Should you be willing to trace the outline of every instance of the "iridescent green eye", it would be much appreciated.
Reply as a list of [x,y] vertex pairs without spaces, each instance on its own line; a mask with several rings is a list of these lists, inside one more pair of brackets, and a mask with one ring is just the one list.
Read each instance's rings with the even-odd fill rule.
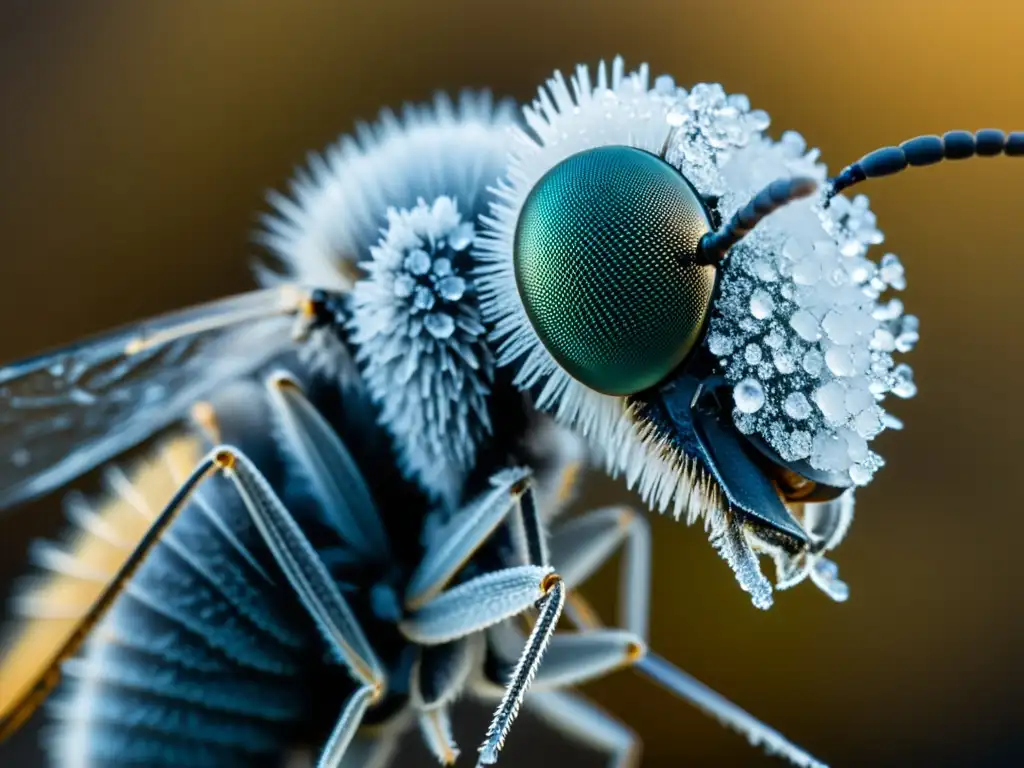
[[698,243],[712,229],[705,207],[690,183],[674,168],[650,152],[623,146],[608,146],[577,153],[555,166],[530,190],[517,223],[514,246],[514,262],[517,285],[528,316],[543,345],[567,373],[594,390],[619,396],[634,393],[658,383],[683,361],[698,342],[707,316],[715,281],[716,267],[697,262]]

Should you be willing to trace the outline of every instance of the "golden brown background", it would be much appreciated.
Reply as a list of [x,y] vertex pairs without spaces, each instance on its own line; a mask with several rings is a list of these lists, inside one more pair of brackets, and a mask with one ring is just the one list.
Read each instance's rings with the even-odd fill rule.
[[[108,326],[249,287],[250,236],[267,187],[280,187],[308,149],[318,149],[382,106],[429,98],[433,90],[482,85],[524,101],[551,71],[622,52],[631,66],[645,61],[683,83],[719,81],[771,113],[774,135],[794,127],[837,169],[870,149],[923,133],[956,128],[1024,128],[1024,2],[856,2],[621,0],[614,2],[286,2],[282,0],[93,2],[4,4],[0,20],[0,360],[16,358]],[[1021,356],[1024,163],[998,158],[924,169],[865,186],[891,249],[901,254],[909,272],[908,308],[922,317],[923,341],[912,357],[921,394],[894,407],[908,427],[881,440],[889,465],[859,499],[858,520],[837,558],[853,592],[849,604],[834,605],[809,585],[781,595],[769,613],[755,611],[700,532],[656,519],[654,647],[834,765],[1024,766],[1022,587],[1024,516],[1019,508],[1024,418]],[[637,729],[646,744],[644,766],[773,764],[731,733],[626,672],[588,690]],[[25,537],[55,530],[53,499],[6,518],[0,529],[0,584],[24,568]],[[513,734],[504,765],[558,766],[574,753],[568,745],[527,727]],[[0,766],[39,766],[32,730],[0,749]],[[616,579],[608,570],[589,590],[607,610]],[[591,499],[624,493],[601,479],[592,485]],[[603,764],[588,751],[573,766]],[[558,759],[536,756],[550,742]],[[466,762],[480,733],[470,732]]]

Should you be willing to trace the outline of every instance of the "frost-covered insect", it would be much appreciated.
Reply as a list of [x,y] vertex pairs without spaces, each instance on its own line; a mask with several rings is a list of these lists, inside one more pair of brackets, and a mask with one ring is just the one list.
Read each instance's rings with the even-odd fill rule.
[[[827,554],[851,524],[853,486],[866,484],[882,461],[867,445],[892,419],[879,406],[884,394],[913,395],[911,371],[891,357],[914,346],[918,324],[882,292],[903,287],[903,267],[889,254],[877,265],[865,255],[881,238],[865,199],[838,195],[862,179],[948,158],[1024,152],[1024,135],[986,131],[921,138],[871,154],[830,180],[796,133],[769,140],[767,116],[713,84],[683,90],[663,76],[650,87],[646,68],[627,75],[618,59],[594,81],[582,66],[569,86],[557,73],[517,125],[508,107],[475,95],[391,116],[311,161],[289,197],[275,196],[263,239],[284,270],[260,269],[261,291],[171,315],[0,370],[0,505],[13,506],[103,466],[108,491],[98,499],[66,496],[73,531],[64,546],[40,545],[33,554],[45,572],[21,594],[0,675],[0,737],[14,731],[65,674],[73,683],[55,705],[54,761],[60,765],[272,765],[306,745],[322,766],[385,765],[411,722],[442,763],[456,760],[449,707],[464,692],[497,700],[478,761],[494,763],[521,705],[611,753],[613,766],[632,764],[637,746],[631,732],[571,692],[571,686],[629,665],[797,765],[821,763],[646,649],[650,537],[641,515],[613,507],[562,520],[581,461],[591,460],[637,489],[650,508],[703,523],[757,606],[769,607],[773,591],[756,558],[773,556],[780,589],[809,577],[836,600],[847,595]],[[625,543],[621,629],[604,628],[575,588]],[[123,469],[109,463],[137,445],[143,452]],[[555,632],[563,613],[577,632]]]

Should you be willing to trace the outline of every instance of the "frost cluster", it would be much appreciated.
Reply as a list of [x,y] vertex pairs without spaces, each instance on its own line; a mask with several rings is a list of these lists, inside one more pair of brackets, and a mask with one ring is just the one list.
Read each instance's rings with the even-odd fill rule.
[[[807,460],[815,469],[848,474],[854,484],[865,485],[883,462],[867,445],[886,427],[900,426],[880,404],[887,393],[906,398],[916,391],[910,366],[895,362],[892,354],[911,351],[918,338],[917,317],[904,314],[902,301],[882,295],[906,287],[903,266],[894,254],[885,254],[878,263],[867,257],[868,248],[883,241],[865,196],[837,197],[826,210],[819,200],[803,201],[776,212],[733,248],[723,272],[720,296],[714,308],[707,343],[733,386],[735,423],[743,433],[760,435],[786,461]],[[788,131],[776,142],[761,134],[770,122],[766,113],[751,108],[745,95],[726,95],[720,85],[700,84],[688,91],[676,87],[670,78],[659,78],[654,91],[671,102],[667,119],[676,130],[666,158],[678,166],[703,195],[717,199],[719,212],[724,220],[774,178],[799,175],[825,180],[825,170],[799,134]]]
[[413,209],[388,209],[386,230],[377,245],[370,248],[371,260],[361,264],[368,276],[357,282],[353,290],[352,338],[360,350],[357,355],[374,399],[381,404],[381,421],[397,436],[403,465],[443,496],[455,496],[460,473],[471,468],[473,445],[490,427],[486,403],[493,365],[476,304],[474,285],[468,274],[471,264],[470,249],[475,233],[473,223],[464,221],[453,198],[441,196],[428,205],[423,199]]

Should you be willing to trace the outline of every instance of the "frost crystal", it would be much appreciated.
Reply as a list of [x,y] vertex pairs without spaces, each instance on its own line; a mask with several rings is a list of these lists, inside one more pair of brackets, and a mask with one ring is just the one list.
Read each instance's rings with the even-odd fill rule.
[[[904,314],[902,302],[894,298],[880,302],[883,292],[906,288],[905,271],[897,256],[886,253],[877,264],[866,256],[869,247],[884,240],[865,196],[835,197],[827,211],[815,200],[800,201],[772,214],[732,250],[723,272],[721,294],[713,313],[706,344],[734,385],[736,426],[744,433],[758,433],[786,460],[808,459],[814,468],[847,473],[856,484],[866,484],[883,461],[863,446],[890,422],[879,403],[887,393],[910,398],[916,390],[909,366],[895,364],[891,354],[910,351],[919,339],[917,318]],[[776,143],[762,133],[770,122],[766,113],[752,109],[745,95],[727,95],[719,85],[696,85],[689,91],[676,87],[670,78],[659,78],[656,93],[669,104],[668,122],[676,129],[666,155],[705,196],[718,198],[718,213],[725,219],[776,178],[799,175],[824,180],[827,171],[800,135],[787,130]],[[752,410],[749,394],[759,387],[763,400]]]
[[[725,370],[727,380],[748,388],[756,382],[764,391],[764,404],[755,411],[745,411],[736,399],[740,431],[760,434],[785,461],[807,459],[814,468],[847,474],[857,486],[868,483],[883,461],[866,446],[888,423],[880,402],[887,393],[906,398],[917,392],[909,365],[893,363],[892,353],[910,351],[918,339],[918,319],[904,313],[901,300],[879,301],[883,291],[904,289],[906,282],[903,266],[895,255],[886,253],[878,264],[867,258],[867,247],[882,240],[864,196],[836,199],[827,211],[811,203],[790,206],[763,223],[731,251],[722,279],[721,297],[714,308],[707,345]],[[730,192],[722,198],[723,217],[764,184],[781,175],[821,173],[813,154],[801,155],[804,146],[789,134],[776,145],[765,139],[750,144],[721,169],[722,176],[730,179]],[[755,350],[770,348],[774,368],[765,371]],[[735,349],[745,350],[743,355],[730,354]]]
[[473,223],[462,220],[455,199],[442,196],[429,205],[421,199],[413,209],[387,211],[388,226],[378,244],[370,248],[371,260],[362,264],[368,276],[353,287],[352,341],[359,347],[357,355],[373,398],[382,405],[381,420],[398,437],[404,467],[444,495],[454,495],[460,474],[472,466],[474,444],[491,429],[486,404],[493,365],[476,304],[473,282],[468,276],[472,262],[469,251],[474,235]]
[[[261,268],[257,275],[266,286],[285,280],[307,286],[352,293],[354,315],[350,334],[382,422],[391,434],[404,471],[435,498],[454,505],[462,474],[473,464],[477,443],[489,426],[483,403],[490,381],[492,363],[481,337],[476,290],[469,277],[473,224],[487,208],[487,189],[505,166],[514,114],[511,103],[494,104],[486,93],[465,92],[456,103],[439,94],[431,105],[408,105],[399,116],[385,109],[376,124],[360,126],[354,137],[345,136],[320,156],[314,155],[292,184],[290,197],[272,193],[273,214],[265,217],[261,240],[279,260],[283,275]],[[302,351],[323,350],[308,361],[321,375],[330,374],[344,351],[333,329],[323,329]]]

